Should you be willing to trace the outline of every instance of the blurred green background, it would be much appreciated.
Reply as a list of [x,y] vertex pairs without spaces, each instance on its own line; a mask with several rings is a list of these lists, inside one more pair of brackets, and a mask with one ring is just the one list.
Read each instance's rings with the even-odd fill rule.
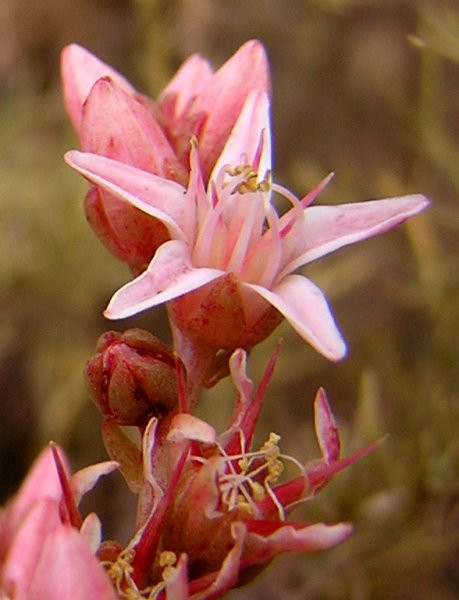
[[[332,169],[337,175],[318,202],[334,204],[422,191],[433,199],[430,211],[382,237],[342,251],[307,268],[307,274],[326,291],[350,349],[347,358],[336,366],[318,356],[284,324],[252,355],[251,374],[257,380],[280,334],[286,339],[259,427],[262,441],[273,427],[282,436],[282,450],[307,462],[318,455],[312,430],[312,402],[317,386],[325,386],[341,428],[345,454],[387,432],[390,436],[381,449],[337,477],[319,496],[298,512],[305,520],[353,520],[357,532],[347,544],[321,555],[279,557],[253,584],[229,594],[233,600],[253,599],[452,600],[459,597],[459,236],[459,7],[457,1],[367,0],[1,0],[0,11],[0,376],[1,380],[0,475],[2,500],[14,491],[35,454],[52,438],[65,446],[75,469],[106,456],[99,438],[100,419],[85,390],[81,373],[100,333],[109,328],[145,327],[167,340],[167,325],[162,310],[112,325],[100,315],[113,291],[130,277],[128,271],[105,251],[85,222],[81,203],[87,185],[62,162],[63,151],[78,145],[64,113],[59,88],[59,52],[65,44],[77,41],[126,74],[142,91],[155,96],[187,55],[200,51],[218,67],[247,39],[257,37],[266,45],[272,65],[276,180],[301,196]],[[120,477],[113,476],[98,489],[87,504],[102,513],[108,536],[129,536],[132,499],[124,491]],[[222,429],[231,407],[232,388],[224,381],[209,393],[200,411]]]

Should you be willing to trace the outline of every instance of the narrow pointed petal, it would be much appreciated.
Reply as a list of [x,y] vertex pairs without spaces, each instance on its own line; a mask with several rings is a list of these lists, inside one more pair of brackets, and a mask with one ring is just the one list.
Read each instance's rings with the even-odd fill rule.
[[100,600],[117,600],[118,597],[107,575],[91,551],[83,537],[74,529],[68,527],[60,526],[48,537],[39,560],[29,592],[26,600],[61,600],[68,598],[75,600],[87,600],[94,597]]
[[186,112],[192,102],[201,92],[213,75],[213,70],[208,61],[198,54],[195,54],[188,58],[182,65],[167,86],[160,95],[157,101],[160,109],[172,96],[174,99],[174,111],[173,118],[178,119]]
[[243,567],[255,564],[263,563],[268,561],[280,553],[290,551],[312,552],[331,548],[344,541],[352,534],[352,526],[347,523],[341,523],[333,525],[328,525],[319,523],[298,529],[288,525],[281,527],[272,534],[268,536],[264,536],[253,533],[248,534],[247,546],[250,550],[249,557],[247,563],[243,562]]
[[266,93],[259,90],[254,90],[248,95],[241,112],[213,169],[210,179],[215,179],[221,168],[227,165],[236,166],[242,164],[254,165],[261,143],[262,144],[261,155],[258,161],[258,172],[262,180],[271,168],[271,144],[269,99]]
[[61,74],[63,85],[64,100],[68,115],[77,133],[79,132],[81,121],[83,105],[90,92],[92,87],[99,78],[106,77],[110,77],[115,84],[128,93],[132,94],[136,92],[131,84],[120,74],[115,70],[96,57],[90,52],[77,44],[71,44],[62,50],[61,61]]
[[178,184],[117,161],[90,153],[82,153],[78,151],[71,151],[66,153],[65,158],[68,164],[93,183],[127,203],[139,209],[145,213],[161,221],[175,237],[183,237],[181,226],[185,209],[186,195],[184,188]]
[[314,407],[315,429],[317,438],[321,451],[323,459],[328,463],[334,462],[339,459],[340,451],[340,441],[338,429],[330,407],[324,389],[320,388],[317,393],[314,402]]
[[84,105],[80,134],[80,141],[82,150],[111,158],[168,179],[186,181],[186,173],[184,168],[179,162],[163,131],[153,115],[141,102],[115,85],[107,78],[102,78],[95,83]]
[[346,349],[344,342],[337,328],[325,298],[320,289],[307,278],[297,275],[290,275],[282,280],[272,291],[260,286],[251,284],[244,284],[252,289],[264,298],[282,314],[297,332],[319,352],[331,360],[339,360],[344,356]]
[[429,203],[428,199],[421,195],[410,195],[400,197],[357,203],[344,204],[335,206],[315,206],[306,209],[302,237],[298,236],[298,245],[295,250],[296,255],[284,268],[280,277],[292,271],[305,264],[347,245],[381,234],[404,221],[408,218],[419,213],[425,209]]
[[270,87],[269,66],[263,46],[257,40],[252,40],[243,45],[214,75],[202,92],[193,107],[193,112],[205,112],[208,116],[200,136],[200,149],[204,158],[203,170],[207,177],[220,154],[227,138],[237,119],[245,101],[250,92],[257,89],[268,92]]
[[211,281],[223,276],[224,272],[214,269],[194,269],[190,262],[187,244],[178,240],[172,240],[160,246],[148,268],[141,275],[118,290],[112,298],[104,314],[107,318],[114,319],[124,318],[180,296],[186,293],[203,286]]
[[118,463],[114,461],[106,461],[86,467],[75,473],[72,477],[72,485],[76,502],[79,503],[82,497],[95,486],[99,478],[109,474],[118,468]]

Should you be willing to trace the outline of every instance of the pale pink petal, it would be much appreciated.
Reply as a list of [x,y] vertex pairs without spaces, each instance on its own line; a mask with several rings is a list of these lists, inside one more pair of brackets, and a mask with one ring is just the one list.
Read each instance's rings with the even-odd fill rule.
[[95,554],[99,547],[101,543],[102,539],[102,524],[97,514],[93,512],[88,514],[85,518],[81,526],[80,531],[81,534],[92,551]]
[[205,112],[208,116],[200,136],[200,151],[203,158],[203,172],[208,175],[221,152],[228,136],[236,121],[246,99],[252,90],[258,89],[268,92],[270,87],[269,67],[264,49],[260,42],[253,40],[243,45],[214,75],[203,90],[192,107],[193,113]]
[[240,397],[240,401],[244,404],[251,400],[253,392],[253,381],[248,377],[246,372],[247,368],[247,353],[241,349],[236,349],[230,357],[229,365],[232,379]]
[[239,276],[242,281],[253,282],[264,287],[270,288],[277,277],[283,256],[283,241],[281,238],[279,230],[279,220],[277,214],[273,208],[269,206],[270,210],[267,214],[267,219],[269,223],[269,228],[250,248],[245,258],[244,264],[240,272]]
[[333,206],[320,206],[310,207],[305,210],[305,215],[302,235],[297,236],[298,244],[295,249],[295,255],[279,274],[280,278],[301,266],[344,246],[381,234],[412,216],[417,214],[426,208],[429,202],[423,195],[409,195],[394,198]]
[[[16,527],[24,516],[36,503],[45,498],[50,498],[59,501],[62,496],[62,490],[51,448],[47,447],[39,456],[35,461],[19,490],[7,507],[6,512],[7,515],[1,535],[2,545],[9,538]],[[56,446],[65,469],[68,474],[69,472],[66,458],[62,450]]]
[[11,545],[8,549],[2,546],[2,552],[8,551],[2,569],[2,586],[13,595],[14,589],[14,598],[27,598],[27,594],[35,568],[41,554],[45,540],[55,528],[60,525],[58,501],[51,498],[45,498],[35,504],[24,517],[23,521],[16,531]]
[[96,57],[90,52],[77,44],[72,44],[65,47],[61,55],[61,75],[63,84],[64,100],[69,117],[77,133],[80,127],[82,110],[83,105],[92,87],[97,80],[103,77],[109,77],[113,80],[115,84],[128,93],[135,93],[133,86],[121,75],[115,70]]
[[66,599],[77,600],[119,600],[117,595],[106,573],[92,553],[86,542],[77,530],[65,526],[61,526],[48,536],[36,569],[27,600],[62,600]]
[[296,331],[319,352],[331,360],[339,360],[344,356],[346,349],[344,342],[337,328],[325,298],[320,289],[307,278],[297,275],[290,275],[282,280],[272,291],[257,285],[249,284],[243,284],[252,289],[279,310]]
[[162,129],[151,112],[131,94],[125,92],[105,77],[95,83],[84,105],[80,133],[80,141],[82,150],[115,159],[143,170],[169,179],[186,181],[187,177],[184,167],[180,164]]
[[[185,189],[177,183],[154,175],[112,159],[89,153],[83,153],[76,151],[69,151],[65,156],[67,163],[94,184],[109,192],[118,198],[163,222],[173,237],[182,238],[184,234],[181,227],[187,198]],[[106,206],[107,210],[110,211],[110,206]]]
[[317,438],[323,458],[327,463],[334,462],[339,459],[340,451],[340,440],[337,426],[327,399],[324,389],[320,388],[317,393],[314,402],[314,407],[315,429]]
[[346,540],[352,533],[352,526],[346,522],[333,525],[319,523],[298,529],[288,525],[281,527],[271,535],[264,536],[253,533],[248,533],[247,544],[247,557],[243,562],[243,567],[251,565],[265,563],[280,553],[289,551],[312,552],[323,550],[336,546]]
[[214,269],[194,269],[191,265],[187,246],[184,242],[177,240],[172,240],[161,245],[158,249],[148,268],[138,277],[124,286],[114,294],[104,314],[109,319],[119,319],[127,317],[175,298],[200,287],[224,275],[222,271]]
[[167,440],[174,443],[180,443],[186,440],[191,440],[198,441],[209,446],[215,444],[216,438],[216,433],[214,428],[206,422],[190,414],[185,413],[181,413],[174,416],[170,425],[169,431],[167,435]]
[[245,102],[241,112],[226,142],[225,146],[214,167],[210,179],[215,179],[222,168],[227,165],[236,166],[244,164],[254,165],[261,142],[262,146],[262,152],[258,162],[258,170],[259,180],[263,179],[271,168],[271,143],[270,120],[270,108],[268,96],[264,91],[255,90],[250,93]]
[[192,102],[201,92],[213,75],[213,70],[208,61],[198,54],[194,54],[187,59],[181,66],[175,75],[160,95],[157,101],[161,109],[163,103],[169,99],[172,94],[175,98],[174,105],[174,118],[178,119],[186,112]]
[[114,461],[104,461],[104,462],[89,466],[82,469],[75,473],[71,478],[75,501],[77,505],[83,496],[94,487],[100,477],[109,474],[118,468],[118,463]]

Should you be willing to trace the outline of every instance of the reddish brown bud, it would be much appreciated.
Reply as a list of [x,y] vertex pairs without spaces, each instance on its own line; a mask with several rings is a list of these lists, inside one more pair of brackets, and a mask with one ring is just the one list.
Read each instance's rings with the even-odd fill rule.
[[129,425],[144,426],[152,416],[161,418],[172,412],[177,404],[176,359],[168,347],[150,333],[140,329],[130,329],[123,333],[112,331],[106,332],[99,338],[95,354],[88,362],[86,368],[86,376],[90,393],[95,403],[105,417],[121,425]]

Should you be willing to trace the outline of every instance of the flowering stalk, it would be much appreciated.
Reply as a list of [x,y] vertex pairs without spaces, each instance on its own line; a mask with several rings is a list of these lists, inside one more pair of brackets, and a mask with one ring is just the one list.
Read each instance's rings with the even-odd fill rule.
[[[308,524],[288,519],[291,511],[315,495],[336,473],[374,449],[379,441],[345,459],[340,459],[340,445],[338,431],[323,389],[318,391],[314,404],[317,437],[322,456],[319,460],[303,465],[294,458],[281,453],[279,446],[280,436],[272,432],[259,450],[252,450],[251,444],[256,423],[277,356],[276,351],[256,392],[246,374],[246,353],[239,349],[232,356],[230,362],[231,373],[238,392],[234,411],[229,428],[219,437],[210,425],[188,413],[181,412],[173,418],[166,436],[157,437],[158,419],[152,418],[146,430],[142,441],[143,473],[137,492],[139,496],[138,529],[131,542],[107,567],[121,597],[129,598],[171,598],[175,600],[216,598],[238,583],[241,577],[246,580],[279,553],[293,550],[310,552],[331,547],[347,539],[353,528],[348,524]],[[286,481],[281,480],[285,462],[291,462],[298,471],[298,476]],[[133,466],[120,464],[122,469],[129,470]]]

